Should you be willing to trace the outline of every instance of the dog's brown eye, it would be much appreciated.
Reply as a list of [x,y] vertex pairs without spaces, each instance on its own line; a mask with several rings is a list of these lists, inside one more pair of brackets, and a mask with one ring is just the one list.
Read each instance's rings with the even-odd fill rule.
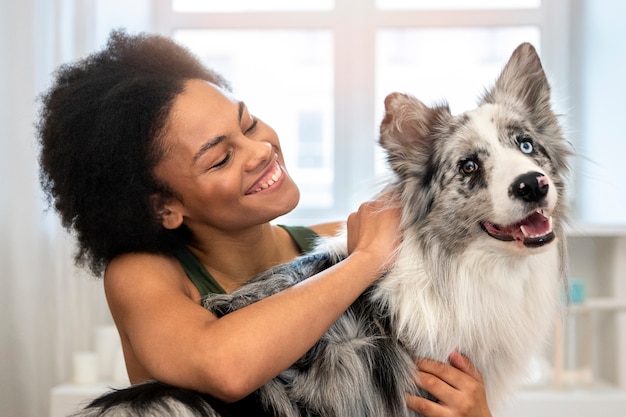
[[473,160],[466,160],[461,163],[461,170],[463,174],[468,175],[472,174],[477,171],[479,167],[477,163]]

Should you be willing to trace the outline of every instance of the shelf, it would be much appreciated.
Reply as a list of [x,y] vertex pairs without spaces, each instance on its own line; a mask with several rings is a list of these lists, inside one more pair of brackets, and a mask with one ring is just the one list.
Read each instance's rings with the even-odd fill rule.
[[124,387],[118,383],[106,383],[102,382],[91,385],[84,385],[66,384],[57,386],[52,389],[50,395],[50,417],[65,417],[85,406],[94,399],[99,396],[114,388]]
[[626,237],[626,224],[612,225],[602,225],[579,223],[572,221],[567,224],[565,229],[567,237]]
[[580,388],[558,389],[553,388],[520,390],[501,412],[495,412],[494,417],[526,417],[530,416],[539,417],[587,417],[591,416],[614,417],[623,417],[626,406],[626,392],[610,386],[601,384],[595,384],[590,388]]
[[568,311],[572,313],[586,312],[599,311],[626,311],[626,300],[619,300],[614,298],[610,298],[590,298],[586,300],[582,303],[577,303],[568,305]]

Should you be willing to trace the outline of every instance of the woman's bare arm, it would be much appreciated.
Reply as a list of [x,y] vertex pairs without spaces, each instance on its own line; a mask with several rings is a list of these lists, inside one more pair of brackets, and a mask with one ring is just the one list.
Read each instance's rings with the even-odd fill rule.
[[311,347],[337,318],[385,269],[398,243],[399,210],[392,209],[382,210],[378,203],[367,203],[348,220],[348,228],[354,248],[346,260],[299,284],[280,293],[218,319],[200,306],[190,297],[181,280],[179,267],[171,259],[150,255],[130,255],[118,259],[109,266],[105,278],[107,297],[118,328],[127,336],[135,355],[151,376],[164,382],[209,393],[226,401],[234,401],[250,393],[291,365]]

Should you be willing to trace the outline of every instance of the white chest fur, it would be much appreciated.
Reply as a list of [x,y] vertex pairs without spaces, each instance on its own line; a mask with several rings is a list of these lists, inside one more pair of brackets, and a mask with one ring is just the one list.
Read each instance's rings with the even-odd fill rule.
[[542,346],[553,324],[560,300],[561,272],[560,259],[556,242],[536,253],[503,253],[470,246],[461,253],[444,255],[437,247],[429,247],[426,253],[416,251],[410,240],[406,239],[400,250],[397,266],[383,279],[374,296],[389,308],[398,331],[397,337],[418,357],[427,357],[445,361],[454,349],[466,354],[483,375],[491,405],[498,405],[524,376],[531,358]]

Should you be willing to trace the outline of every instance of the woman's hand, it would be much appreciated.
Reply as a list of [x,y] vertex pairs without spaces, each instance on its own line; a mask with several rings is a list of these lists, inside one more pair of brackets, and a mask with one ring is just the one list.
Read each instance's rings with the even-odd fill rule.
[[419,360],[418,365],[418,372],[416,378],[416,383],[418,387],[426,391],[436,398],[438,402],[433,401],[412,395],[407,395],[407,404],[409,408],[427,417],[492,417],[488,407],[484,383],[481,375],[468,358],[455,351],[450,355],[450,364],[429,360]]
[[364,203],[359,207],[358,211],[350,214],[347,221],[348,241],[348,250],[350,254],[357,251],[365,252],[379,261],[381,273],[385,271],[395,261],[395,252],[401,239],[399,228],[401,213],[399,205],[395,204],[391,194],[383,194],[372,200]]

